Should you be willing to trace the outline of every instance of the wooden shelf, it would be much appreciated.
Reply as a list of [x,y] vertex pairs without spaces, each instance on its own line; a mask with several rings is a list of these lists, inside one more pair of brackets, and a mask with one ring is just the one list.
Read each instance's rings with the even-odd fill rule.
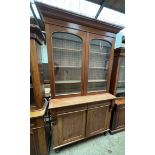
[[108,53],[95,52],[89,52],[90,54],[94,54],[105,55],[110,54]]
[[125,88],[117,88],[116,93],[121,93],[125,92]]
[[101,79],[97,80],[88,80],[88,82],[107,82],[107,80],[104,80]]
[[56,96],[65,95],[63,96],[71,94],[73,95],[76,94],[80,94],[80,92],[69,92],[67,93],[57,93]]
[[55,69],[56,67],[63,68],[75,68],[80,69],[82,67],[80,66],[54,66]]
[[125,83],[125,81],[118,81],[118,83]]
[[75,52],[80,51],[81,53],[82,49],[78,50],[79,49],[71,49],[58,47],[53,47],[53,49],[65,50],[69,52],[77,51]]
[[106,67],[89,67],[89,69],[106,69]]
[[82,81],[78,80],[64,80],[60,81],[55,81],[55,84],[66,84],[69,83],[67,84],[71,83],[69,84],[74,83],[80,83]]
[[92,93],[102,92],[106,92],[106,90],[91,90],[87,92]]

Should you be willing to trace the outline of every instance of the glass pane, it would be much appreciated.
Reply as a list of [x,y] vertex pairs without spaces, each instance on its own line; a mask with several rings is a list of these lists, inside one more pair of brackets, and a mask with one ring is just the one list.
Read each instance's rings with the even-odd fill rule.
[[120,65],[119,74],[117,87],[116,92],[116,96],[119,97],[124,97],[125,95],[125,57],[121,57],[120,61]]
[[72,94],[76,94],[80,92],[80,83],[56,83],[55,85],[55,89],[56,95],[63,95]]
[[31,106],[34,105],[35,102],[34,97],[33,87],[32,82],[31,71],[30,74],[30,104]]
[[106,84],[108,83],[104,82],[89,82],[88,84],[88,88],[89,92],[94,92],[99,91],[106,90]]
[[106,90],[108,67],[110,55],[111,47],[110,43],[106,42],[108,41],[93,39],[90,43],[89,59],[89,63],[88,80],[88,91],[95,91]]
[[55,91],[56,95],[63,94],[75,93],[79,93],[80,92],[81,74],[81,68],[82,44],[82,39],[77,36],[69,33],[59,32],[52,34],[53,55],[54,59],[54,63],[55,81]]
[[44,98],[45,94],[44,85],[43,70],[43,66],[42,61],[43,63],[42,58],[42,49],[40,44],[36,43],[37,53],[38,58],[38,62],[39,72],[40,80],[41,84],[40,82],[41,86],[41,91],[43,92],[41,92]]
[[47,46],[48,45],[42,44],[41,49],[42,47],[42,60],[43,74],[43,78],[45,90],[45,97],[49,98],[47,97],[51,96],[50,91],[50,79],[49,74],[48,61]]

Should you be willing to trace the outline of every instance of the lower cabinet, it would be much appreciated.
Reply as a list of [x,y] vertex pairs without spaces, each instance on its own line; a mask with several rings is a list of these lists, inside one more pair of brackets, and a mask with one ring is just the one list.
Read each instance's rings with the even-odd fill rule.
[[30,155],[40,155],[39,149],[38,138],[37,131],[32,129],[30,131]]
[[48,139],[49,135],[45,135],[48,133],[45,131],[50,129],[45,129],[48,127],[45,122],[44,119],[45,118],[39,117],[37,118],[32,118],[30,121],[31,128],[30,129],[30,155],[47,155],[48,153],[49,142]]
[[111,134],[113,134],[123,130],[125,130],[125,103],[121,104],[117,104],[116,102],[112,115],[111,124],[110,130]]
[[75,106],[71,106],[62,110],[61,111],[62,108],[50,111],[53,115],[53,119],[55,119],[55,122],[53,126],[53,149],[56,149],[63,146],[79,140],[84,139],[91,136],[110,130],[111,106],[111,101],[107,102],[102,102],[92,103],[88,105]]

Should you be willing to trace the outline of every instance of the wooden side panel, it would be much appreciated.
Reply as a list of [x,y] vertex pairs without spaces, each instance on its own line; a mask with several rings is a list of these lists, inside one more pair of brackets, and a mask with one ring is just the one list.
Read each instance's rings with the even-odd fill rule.
[[125,49],[123,48],[117,48],[116,50],[115,48],[114,58],[112,71],[110,85],[110,93],[113,93],[111,94],[116,95],[116,90],[119,76],[120,68],[120,61],[121,57],[125,57]]
[[63,115],[57,117],[57,123],[54,127],[53,129],[54,143],[54,147],[55,147],[72,142],[79,140],[85,137],[85,131],[86,115],[86,111],[84,110],[85,111],[81,110],[83,111],[78,111],[70,113],[67,113]]
[[104,131],[105,130],[107,130],[107,126],[106,121],[108,121],[107,119],[109,115],[108,116],[109,106],[102,106],[100,107],[92,108],[88,109],[87,116],[87,124],[86,135],[89,136],[95,135]]
[[119,61],[119,57],[116,57],[115,55],[114,59],[113,64],[111,77],[110,86],[110,94],[111,92],[114,96],[115,95],[116,89],[117,80],[118,76],[119,64],[118,66]]
[[38,62],[38,59],[41,59],[41,55],[39,54],[41,49],[40,50],[40,45],[33,39],[31,39],[30,44],[30,61],[32,81],[33,85],[33,89],[35,101],[36,108],[38,109],[42,108],[42,99],[44,95],[44,90],[42,76],[41,66],[41,62],[39,62],[40,60]]

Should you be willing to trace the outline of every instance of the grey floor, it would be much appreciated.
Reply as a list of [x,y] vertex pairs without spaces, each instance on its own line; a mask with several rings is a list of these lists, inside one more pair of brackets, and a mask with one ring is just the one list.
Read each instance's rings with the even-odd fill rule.
[[125,155],[125,133],[124,131],[113,135],[107,134],[105,137],[103,134],[93,137],[89,139],[78,142],[71,145],[66,146],[62,148],[61,148],[59,153],[56,153],[51,149],[50,155]]

